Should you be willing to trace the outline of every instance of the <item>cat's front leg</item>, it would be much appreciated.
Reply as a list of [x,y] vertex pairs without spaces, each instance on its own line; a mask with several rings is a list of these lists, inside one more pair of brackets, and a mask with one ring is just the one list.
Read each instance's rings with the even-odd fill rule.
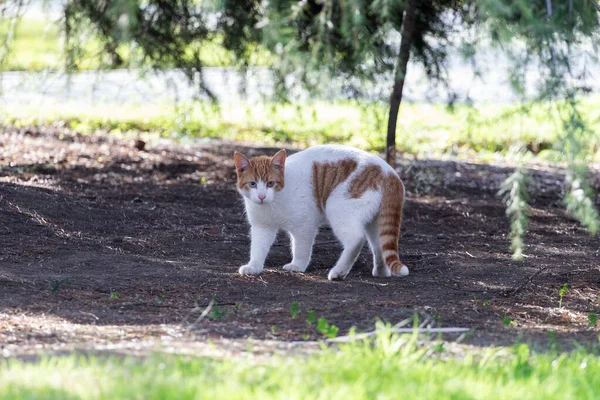
[[242,275],[251,275],[260,274],[262,271],[264,266],[264,262],[273,243],[276,237],[277,231],[278,230],[267,227],[259,226],[251,226],[251,251],[249,263],[239,268],[239,273]]
[[292,262],[283,266],[284,270],[300,272],[304,272],[307,268],[311,258],[312,249],[315,235],[316,235],[316,228],[310,227],[311,228],[301,229],[290,232],[293,257]]

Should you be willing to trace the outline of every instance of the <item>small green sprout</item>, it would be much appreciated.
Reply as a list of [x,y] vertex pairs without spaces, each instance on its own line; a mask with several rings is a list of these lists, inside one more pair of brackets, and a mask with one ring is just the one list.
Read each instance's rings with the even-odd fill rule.
[[290,306],[290,310],[291,318],[294,319],[298,316],[299,312],[299,303],[295,301],[293,302],[292,302]]
[[211,320],[217,321],[221,321],[222,320],[228,315],[228,311],[223,310],[218,306],[213,306],[212,310],[208,316]]
[[565,296],[568,291],[569,288],[567,284],[563,284],[559,291],[559,308],[562,308],[563,297]]
[[321,317],[318,320],[317,325],[317,329],[320,333],[329,338],[334,338],[338,335],[339,329],[338,327],[332,324],[329,324],[327,320],[325,318]]

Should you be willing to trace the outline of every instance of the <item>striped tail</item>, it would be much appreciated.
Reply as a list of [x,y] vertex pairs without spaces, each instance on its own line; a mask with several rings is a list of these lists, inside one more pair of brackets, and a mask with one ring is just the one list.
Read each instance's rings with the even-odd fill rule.
[[378,223],[381,249],[383,258],[386,265],[394,276],[406,276],[409,272],[408,268],[400,261],[398,253],[398,241],[400,233],[400,228],[402,220],[403,205],[405,192],[404,186],[399,177],[394,172],[384,176],[382,188],[382,199]]

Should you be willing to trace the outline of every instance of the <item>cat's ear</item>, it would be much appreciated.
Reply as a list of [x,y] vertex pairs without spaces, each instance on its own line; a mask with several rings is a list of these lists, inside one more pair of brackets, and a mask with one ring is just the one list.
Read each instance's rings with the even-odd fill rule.
[[249,168],[250,163],[249,159],[244,155],[243,154],[236,151],[235,150],[233,158],[236,168],[237,171],[242,172]]
[[286,153],[285,149],[281,149],[283,150],[278,151],[271,159],[272,164],[275,169],[282,169],[284,166],[286,158]]

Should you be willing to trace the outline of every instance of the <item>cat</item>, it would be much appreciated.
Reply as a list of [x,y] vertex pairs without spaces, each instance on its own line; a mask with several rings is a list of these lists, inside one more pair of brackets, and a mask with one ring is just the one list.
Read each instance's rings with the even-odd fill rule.
[[284,266],[283,270],[305,272],[310,262],[314,238],[320,226],[327,222],[343,247],[342,254],[328,275],[328,280],[342,280],[347,276],[361,251],[366,237],[373,255],[373,277],[408,276],[409,270],[398,258],[398,244],[405,192],[403,183],[393,168],[378,157],[358,149],[340,145],[322,145],[312,147],[287,157],[285,150],[281,150],[271,157],[263,156],[249,158],[236,151],[233,157],[237,175],[237,190],[243,196],[247,217],[251,227],[251,240],[250,261],[238,269],[241,275],[261,274],[265,260],[279,230],[286,230],[291,237],[292,261]]

